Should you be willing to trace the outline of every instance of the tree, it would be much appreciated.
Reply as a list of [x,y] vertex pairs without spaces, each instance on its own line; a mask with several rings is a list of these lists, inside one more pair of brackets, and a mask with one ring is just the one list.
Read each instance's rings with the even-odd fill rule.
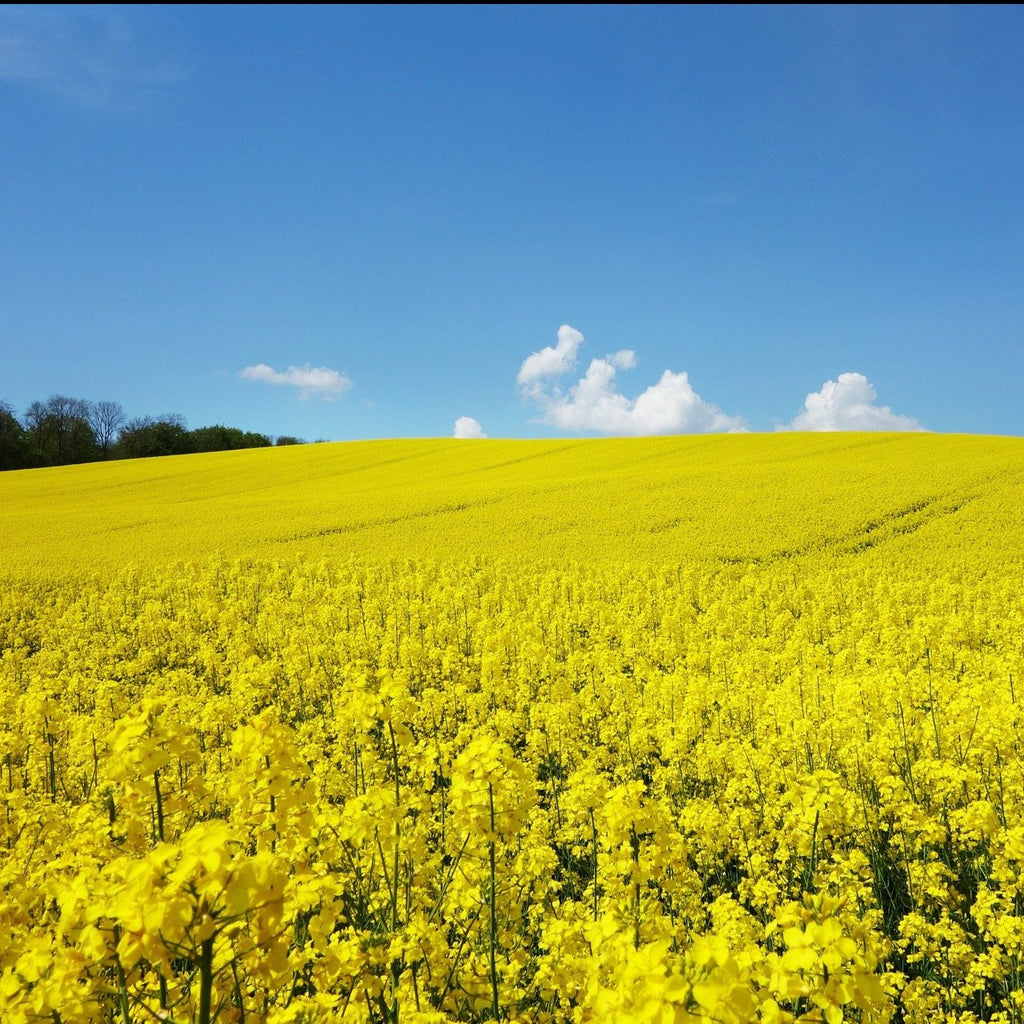
[[28,465],[44,465],[51,464],[53,447],[54,425],[43,402],[36,400],[27,409],[24,417]]
[[250,431],[245,431],[242,436],[242,447],[249,448],[254,448],[269,447],[272,443],[269,436],[258,432]]
[[34,401],[26,412],[26,423],[29,440],[29,458],[33,465],[61,465],[88,461],[94,458],[97,450],[96,439],[89,421],[90,407],[87,401],[62,395],[53,395],[44,403]]
[[26,438],[24,429],[16,417],[12,407],[4,401],[0,401],[0,470],[5,470],[21,468],[27,464]]
[[126,421],[126,415],[119,403],[111,401],[92,402],[89,408],[89,423],[93,431],[96,443],[104,459],[109,458],[114,446],[119,431]]
[[270,446],[270,439],[265,435],[253,432],[244,432],[240,429],[217,425],[194,429],[190,434],[193,451],[200,452],[221,451]]
[[117,455],[127,458],[151,457],[187,453],[190,449],[189,437],[183,418],[175,414],[169,414],[157,420],[147,416],[130,420],[121,431],[116,448]]
[[196,452],[219,451],[304,443],[299,438],[283,435],[274,440],[267,434],[219,425],[208,426],[189,431],[181,415],[168,414],[158,418],[145,416],[127,420],[122,405],[113,401],[91,402],[62,395],[52,395],[45,402],[33,401],[20,421],[9,404],[0,399],[0,470],[60,465],[112,458],[137,458]]

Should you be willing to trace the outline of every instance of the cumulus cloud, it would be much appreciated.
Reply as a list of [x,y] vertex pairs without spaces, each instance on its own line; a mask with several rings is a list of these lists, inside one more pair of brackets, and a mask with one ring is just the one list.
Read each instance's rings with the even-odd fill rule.
[[635,351],[626,349],[592,360],[584,375],[564,393],[555,381],[575,368],[577,354],[584,340],[582,333],[566,324],[558,329],[557,344],[533,353],[524,360],[517,375],[517,385],[522,396],[536,404],[541,409],[541,420],[550,425],[570,430],[588,430],[617,435],[642,435],[745,430],[743,418],[727,416],[716,406],[702,399],[693,389],[685,372],[664,371],[659,381],[631,400],[617,390],[617,371],[635,368]]
[[556,347],[549,346],[533,353],[524,360],[517,375],[517,384],[522,391],[528,394],[542,392],[548,379],[560,376],[575,366],[577,352],[584,340],[583,334],[568,325],[563,325],[558,329]]
[[466,416],[461,416],[455,421],[453,437],[463,439],[479,439],[487,436],[483,431],[480,423],[473,418]]
[[877,392],[865,376],[856,372],[841,373],[836,381],[826,381],[820,391],[808,394],[804,403],[804,410],[794,418],[788,429],[808,431],[920,431],[925,429],[914,418],[896,414],[887,406],[876,406]]
[[300,399],[305,400],[316,397],[326,400],[334,400],[353,387],[353,382],[347,375],[325,367],[312,367],[308,363],[301,367],[290,366],[286,371],[280,372],[263,363],[241,369],[239,375],[242,379],[275,385],[296,388]]

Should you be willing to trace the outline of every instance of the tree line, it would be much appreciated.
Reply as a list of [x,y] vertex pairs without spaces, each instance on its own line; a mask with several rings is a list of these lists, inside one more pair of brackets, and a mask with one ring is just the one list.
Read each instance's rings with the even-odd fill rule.
[[265,434],[219,425],[188,429],[183,418],[176,414],[128,418],[120,404],[112,401],[88,401],[61,395],[54,395],[44,402],[34,400],[20,419],[8,402],[0,400],[0,470],[73,464],[110,459],[136,458],[304,443],[299,438],[279,435],[275,440]]

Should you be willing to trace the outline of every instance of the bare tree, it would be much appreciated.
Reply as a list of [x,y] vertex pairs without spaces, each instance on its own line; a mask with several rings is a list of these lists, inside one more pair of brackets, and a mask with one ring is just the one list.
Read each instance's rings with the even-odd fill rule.
[[44,403],[34,401],[26,412],[25,421],[31,444],[33,461],[42,465],[58,465],[87,461],[95,456],[96,447],[94,434],[88,418],[90,410],[89,403],[83,400],[61,395],[53,395]]
[[90,405],[84,400],[61,395],[53,395],[47,402],[47,407],[54,422],[56,438],[56,460],[58,464],[86,461],[92,456],[95,448],[95,438],[89,421]]
[[111,401],[99,401],[90,404],[89,409],[88,421],[95,437],[96,443],[104,459],[108,458],[121,428],[126,422],[125,412],[119,403]]
[[26,411],[24,418],[25,428],[29,443],[31,461],[35,464],[46,464],[51,461],[52,440],[54,435],[54,426],[48,413],[46,404],[35,399]]

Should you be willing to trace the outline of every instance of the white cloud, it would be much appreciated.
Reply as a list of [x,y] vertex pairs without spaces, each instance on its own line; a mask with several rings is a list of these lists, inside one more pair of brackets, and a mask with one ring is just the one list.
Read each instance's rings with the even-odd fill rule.
[[327,400],[334,400],[353,387],[353,381],[346,375],[325,367],[311,367],[308,363],[301,367],[290,366],[285,372],[279,372],[264,363],[244,368],[239,374],[242,379],[298,389],[300,400],[306,400],[315,397]]
[[584,376],[565,393],[553,381],[575,367],[577,353],[584,340],[582,333],[565,324],[558,331],[558,343],[530,355],[523,363],[516,378],[520,393],[540,407],[543,423],[569,430],[591,430],[607,434],[634,435],[736,431],[745,429],[743,418],[726,416],[717,406],[705,401],[694,391],[685,372],[664,371],[659,381],[632,400],[617,391],[616,371],[635,368],[636,358],[634,350],[621,350],[601,359],[593,359]]
[[185,79],[185,72],[174,58],[163,52],[167,43],[157,38],[151,18],[143,22],[131,9],[99,6],[54,7],[46,5],[6,5],[0,8],[0,80],[17,82],[59,96],[79,106],[96,108],[133,107]]
[[788,429],[810,431],[920,431],[926,429],[911,417],[895,414],[889,407],[876,405],[877,392],[865,376],[857,372],[841,373],[836,381],[826,381],[820,391],[808,394],[804,403],[804,410],[795,417]]
[[584,336],[569,325],[562,325],[557,332],[558,341],[555,347],[549,346],[528,356],[522,364],[517,377],[517,385],[528,394],[544,388],[544,379],[559,376],[575,366],[577,352],[584,340]]
[[487,436],[483,431],[480,423],[476,420],[467,416],[461,416],[455,421],[453,437],[464,439],[481,439]]

